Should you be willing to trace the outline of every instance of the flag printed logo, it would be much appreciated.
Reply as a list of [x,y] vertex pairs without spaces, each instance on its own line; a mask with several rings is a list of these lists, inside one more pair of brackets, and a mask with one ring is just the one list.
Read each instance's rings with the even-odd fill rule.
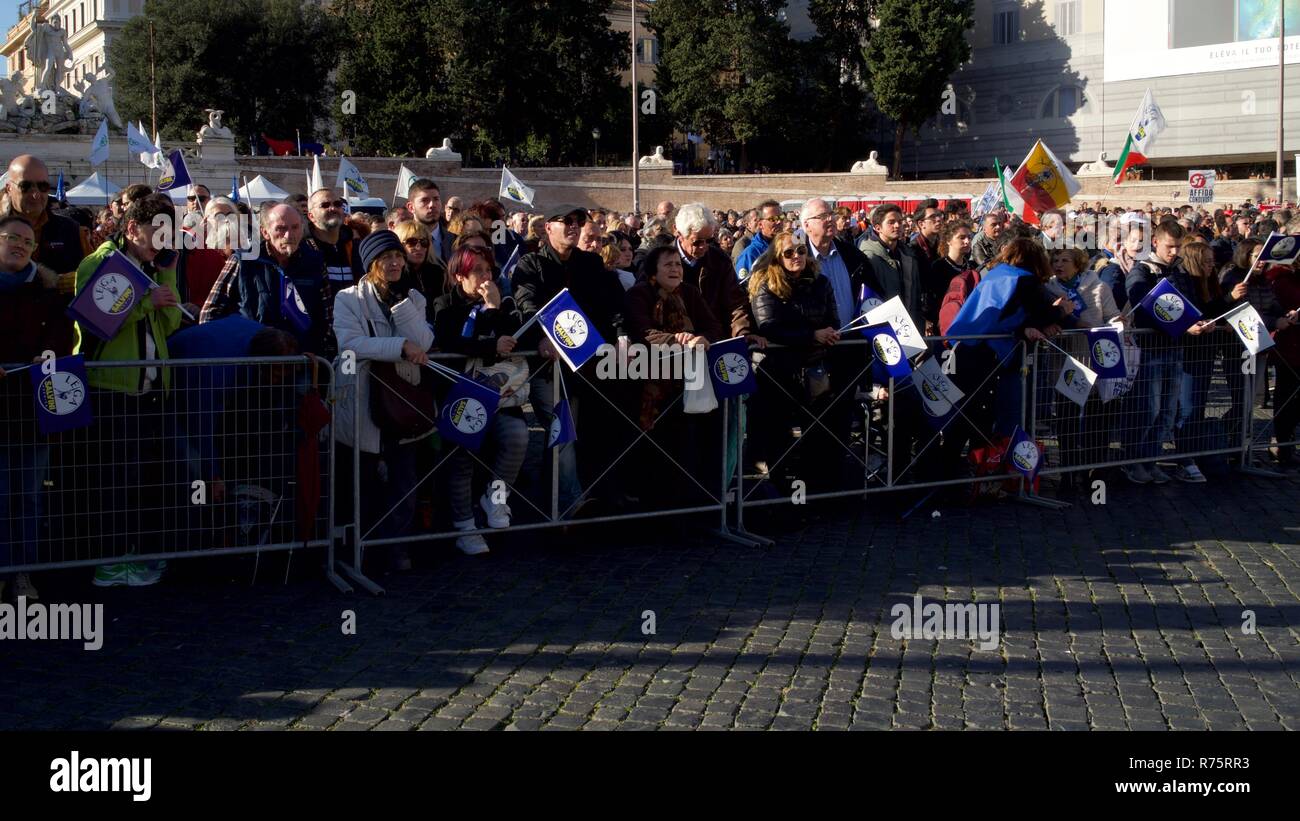
[[877,334],[873,340],[873,348],[876,355],[887,366],[896,366],[903,358],[901,346],[893,337],[887,334]]
[[126,276],[115,273],[107,273],[95,282],[92,293],[95,306],[102,312],[111,316],[116,316],[128,312],[134,305],[136,300],[133,284]]
[[360,197],[365,193],[366,189],[355,180],[349,177],[350,178],[345,178],[344,183],[349,193],[356,197]]
[[75,374],[68,372],[57,372],[44,377],[37,391],[38,400],[45,412],[57,416],[66,416],[80,409],[86,398],[86,387],[83,381]]
[[750,370],[748,361],[740,354],[728,352],[719,357],[714,364],[714,370],[715,378],[720,382],[728,385],[741,383],[748,377]]
[[549,429],[548,442],[548,447],[554,447],[563,431],[563,421],[558,415],[551,420]]
[[486,407],[474,397],[463,397],[453,402],[448,413],[449,420],[455,429],[464,434],[474,436],[486,427],[488,414]]
[[1153,305],[1153,312],[1157,318],[1166,323],[1174,323],[1181,319],[1185,311],[1185,305],[1181,297],[1173,293],[1167,293],[1158,296]]
[[742,395],[754,393],[756,389],[756,377],[749,357],[748,344],[742,336],[711,344],[705,352],[706,359],[716,398],[723,400]]
[[1056,390],[1081,408],[1085,407],[1093,387],[1097,380],[1098,375],[1083,363],[1071,356],[1067,358],[1058,377]]
[[919,389],[923,399],[923,409],[930,416],[936,418],[942,418],[951,412],[953,406],[928,380],[923,378],[918,384]]
[[1011,459],[1014,466],[1022,472],[1027,473],[1037,472],[1039,458],[1039,452],[1035,443],[1028,440],[1023,440],[1016,443],[1012,448]]
[[1104,370],[1116,367],[1122,364],[1123,358],[1122,350],[1112,339],[1103,337],[1095,340],[1092,346],[1091,353],[1095,362]]
[[1267,327],[1258,313],[1249,303],[1243,303],[1224,317],[1249,353],[1256,355],[1275,346],[1275,342],[1267,331]]
[[1295,237],[1287,236],[1278,240],[1270,250],[1270,259],[1285,259],[1295,256],[1296,242]]
[[93,417],[83,356],[78,354],[55,360],[53,373],[45,373],[42,366],[33,367],[30,372],[37,420],[40,432],[46,436],[87,426],[92,423]]
[[571,349],[577,349],[585,343],[589,335],[589,331],[585,317],[577,311],[569,310],[564,310],[557,315],[552,324],[553,336],[565,347]]
[[554,414],[549,427],[547,448],[551,448],[577,440],[576,429],[571,412],[569,408],[568,399],[564,398],[555,405]]
[[1240,318],[1236,320],[1236,328],[1239,335],[1248,345],[1257,341],[1254,329],[1251,322],[1244,318]]

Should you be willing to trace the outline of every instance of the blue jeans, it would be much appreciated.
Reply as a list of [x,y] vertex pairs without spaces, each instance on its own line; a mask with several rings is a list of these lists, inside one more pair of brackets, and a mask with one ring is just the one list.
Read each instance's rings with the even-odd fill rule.
[[1139,380],[1145,382],[1147,403],[1145,425],[1137,443],[1137,458],[1150,459],[1158,456],[1164,443],[1172,439],[1176,417],[1183,367],[1183,354],[1182,349],[1170,346],[1150,350],[1144,348]]
[[1178,410],[1175,431],[1175,441],[1178,453],[1183,454],[1212,449],[1220,445],[1210,422],[1205,418],[1211,375],[1207,369],[1198,368],[1198,372],[1192,373],[1184,370],[1181,377]]
[[[555,453],[553,457],[559,460],[558,511],[561,515],[576,502],[582,493],[578,472],[575,442],[569,442],[552,449]],[[551,422],[554,417],[554,384],[549,373],[540,373],[531,377],[529,398],[542,426],[544,436],[548,435]],[[570,411],[576,429],[578,425],[578,399],[570,395],[569,400]],[[543,470],[549,470],[549,460],[543,460]],[[565,367],[559,361],[553,367]]]
[[0,575],[8,567],[36,563],[38,559],[38,546],[41,520],[45,509],[43,484],[49,470],[50,446],[42,442],[13,442],[0,445]]

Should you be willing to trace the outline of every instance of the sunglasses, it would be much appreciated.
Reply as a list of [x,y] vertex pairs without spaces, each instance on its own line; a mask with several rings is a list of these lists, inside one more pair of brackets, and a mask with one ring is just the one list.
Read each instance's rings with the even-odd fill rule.
[[189,195],[185,198],[190,202],[194,202],[197,201],[205,203],[209,201],[211,197],[205,196],[201,196]]
[[13,233],[0,233],[0,240],[23,247],[29,250],[34,250],[36,246],[35,240]]
[[337,199],[332,201],[323,201],[316,206],[319,208],[325,209],[332,208],[337,208],[341,209],[345,207],[347,203],[342,199]]
[[42,193],[48,193],[51,189],[51,184],[47,181],[20,181],[15,183],[21,192],[25,194],[34,189]]
[[781,254],[782,258],[789,259],[796,257],[803,257],[808,253],[807,248],[803,246],[798,246],[785,249]]
[[426,248],[430,247],[430,241],[425,239],[417,238],[408,238],[402,242],[407,247],[411,248],[422,247]]
[[580,227],[586,224],[588,220],[587,216],[575,213],[551,221],[556,222],[562,222],[566,227]]

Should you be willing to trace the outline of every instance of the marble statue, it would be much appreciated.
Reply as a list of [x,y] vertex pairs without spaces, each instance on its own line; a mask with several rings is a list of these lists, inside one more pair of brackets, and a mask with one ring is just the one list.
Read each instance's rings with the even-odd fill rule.
[[208,139],[218,139],[233,140],[233,134],[229,128],[223,126],[221,120],[224,110],[214,109],[206,109],[209,119],[208,123],[199,130],[196,141],[201,144]]
[[93,111],[100,111],[116,129],[124,129],[115,107],[111,82],[115,74],[111,67],[105,65],[100,76],[88,75],[90,82],[82,92],[82,99],[78,112],[79,116],[84,119]]
[[888,175],[888,167],[880,163],[878,159],[878,151],[872,149],[867,160],[855,162],[850,173],[859,174],[881,174]]
[[48,20],[38,20],[34,13],[30,19],[30,32],[25,44],[28,58],[35,70],[34,87],[37,92],[59,89],[64,71],[71,68],[72,52],[68,42],[67,32],[62,28],[61,18],[55,14]]

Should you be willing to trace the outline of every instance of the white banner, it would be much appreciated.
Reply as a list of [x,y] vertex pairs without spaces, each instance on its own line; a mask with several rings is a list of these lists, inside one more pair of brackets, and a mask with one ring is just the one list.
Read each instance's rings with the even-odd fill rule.
[[1214,200],[1214,188],[1216,180],[1216,174],[1214,170],[1204,169],[1206,170],[1189,170],[1188,175],[1188,203],[1194,205],[1211,204]]

